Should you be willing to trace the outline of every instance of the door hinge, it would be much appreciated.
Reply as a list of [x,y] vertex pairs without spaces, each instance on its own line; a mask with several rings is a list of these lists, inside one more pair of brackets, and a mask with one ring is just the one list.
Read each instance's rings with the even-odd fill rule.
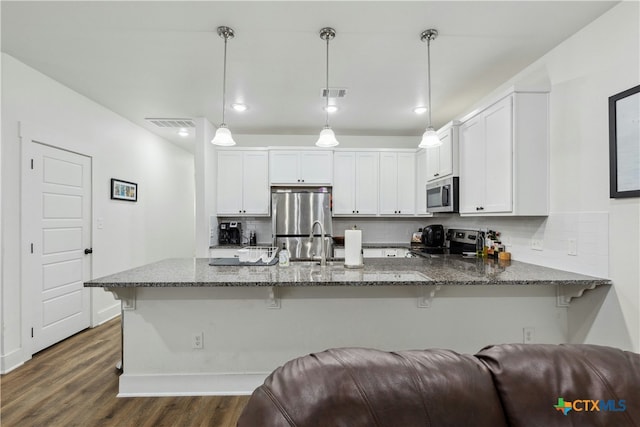
[[34,244],[32,243],[30,245],[30,249],[32,255],[34,252]]
[[30,161],[30,165],[32,170],[34,169],[34,159],[31,159]]
[[31,328],[31,338],[35,337],[34,336],[34,328]]

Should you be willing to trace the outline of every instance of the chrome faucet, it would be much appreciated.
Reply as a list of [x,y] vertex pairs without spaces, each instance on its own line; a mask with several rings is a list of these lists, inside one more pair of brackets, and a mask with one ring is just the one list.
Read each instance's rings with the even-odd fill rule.
[[309,237],[311,243],[312,241],[313,243],[314,237],[313,232],[317,223],[320,227],[321,233],[321,257],[320,266],[322,267],[326,266],[326,262],[325,239],[325,232],[324,228],[322,224],[319,220],[316,220],[312,225]]

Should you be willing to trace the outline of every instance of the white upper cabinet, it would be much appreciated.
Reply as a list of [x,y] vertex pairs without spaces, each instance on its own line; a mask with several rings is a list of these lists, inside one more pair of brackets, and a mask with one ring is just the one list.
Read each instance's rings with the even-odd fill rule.
[[379,152],[343,152],[334,152],[334,173],[332,198],[334,215],[376,215],[378,206],[378,184]]
[[219,150],[217,154],[217,214],[237,216],[247,215],[258,216],[266,216],[270,214],[269,208],[268,155],[266,151],[227,151]]
[[379,198],[379,213],[382,215],[411,215],[415,214],[415,184],[416,180],[415,173],[415,152],[388,152],[382,151],[380,155]]
[[270,184],[298,184],[331,185],[333,174],[333,155],[332,151],[324,150],[311,150],[305,151],[283,150],[273,150],[269,152],[270,178]]
[[460,213],[464,215],[527,215],[531,216],[548,215],[549,173],[549,148],[548,93],[537,93],[513,92],[476,114],[464,119],[459,132],[460,154]]
[[426,149],[427,162],[426,165],[426,174],[428,181],[433,181],[451,176],[458,176],[458,123],[450,122],[437,132],[439,137],[443,145],[436,147],[430,147]]

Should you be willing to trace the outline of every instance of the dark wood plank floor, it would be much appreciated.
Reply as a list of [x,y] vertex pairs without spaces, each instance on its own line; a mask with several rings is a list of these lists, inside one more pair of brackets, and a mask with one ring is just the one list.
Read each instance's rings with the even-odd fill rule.
[[234,426],[249,396],[212,397],[117,398],[119,373],[114,367],[120,358],[120,322],[118,317],[96,328],[83,331],[35,355],[32,360],[15,370],[0,377],[0,423],[1,427],[62,426],[80,426],[84,427],[103,426],[204,426],[229,427]]

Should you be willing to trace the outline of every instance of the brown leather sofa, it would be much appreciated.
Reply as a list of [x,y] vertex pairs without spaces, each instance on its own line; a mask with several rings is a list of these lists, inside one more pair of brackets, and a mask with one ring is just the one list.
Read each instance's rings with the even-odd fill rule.
[[450,426],[454,427],[549,426],[566,426],[640,427],[640,355],[608,347],[591,345],[538,345],[511,344],[486,347],[474,356],[461,354],[448,350],[432,350],[389,352],[357,348],[332,349],[292,360],[274,371],[252,395],[238,422],[238,427],[339,427],[373,427]]

